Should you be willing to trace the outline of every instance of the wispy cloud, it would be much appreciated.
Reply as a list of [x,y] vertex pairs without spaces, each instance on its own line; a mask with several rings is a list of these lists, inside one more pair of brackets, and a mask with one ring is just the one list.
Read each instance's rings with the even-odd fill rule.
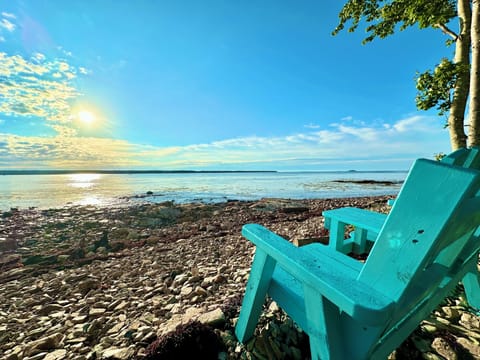
[[364,141],[376,141],[378,138],[379,133],[378,129],[369,127],[356,127],[350,126],[338,125],[338,127],[337,128],[339,132],[345,134],[353,136],[351,137],[356,137]]
[[15,19],[16,19],[16,15],[12,14],[14,13],[2,12],[1,15],[6,18]]
[[424,125],[425,119],[426,118],[416,115],[418,116],[414,116],[403,119],[400,120],[393,125],[393,128],[397,130],[399,132],[405,132],[413,130],[419,130],[417,129],[422,128],[426,125],[428,128],[428,123]]
[[[16,17],[13,13],[2,12],[1,14],[0,23],[0,34],[3,32],[12,33],[14,32],[17,26],[15,23]],[[0,35],[0,42],[5,42],[6,40],[4,35]]]
[[[331,129],[278,137],[260,137],[256,136],[230,139],[181,147],[172,147],[166,148],[133,144],[125,141],[99,138],[76,138],[74,133],[64,133],[54,138],[33,138],[3,135],[3,141],[8,144],[8,156],[14,156],[17,161],[31,163],[36,160],[40,164],[58,167],[103,167],[114,168],[118,167],[163,168],[209,168],[227,165],[231,167],[247,164],[274,168],[277,164],[288,163],[299,168],[306,164],[329,164],[333,167],[340,162],[372,161],[379,158],[412,159],[417,157],[430,155],[445,144],[446,135],[435,118],[416,116],[397,121],[390,127],[381,126],[357,127],[334,124]],[[421,127],[413,127],[417,123],[422,123]],[[423,141],[419,142],[419,136]]]
[[311,123],[304,125],[305,128],[310,129],[316,129],[320,128],[320,125],[312,123]]
[[0,20],[0,28],[6,29],[7,31],[12,32],[15,30],[16,27],[17,26],[5,18],[4,18]]
[[1,12],[0,23],[0,43],[3,43],[7,41],[7,37],[13,36],[12,35],[17,27],[15,23],[16,17],[14,14],[5,12]]
[[[348,126],[332,123],[330,129],[296,134],[280,137],[260,137],[256,136],[231,139],[204,144],[198,144],[176,149],[175,157],[176,165],[183,166],[209,166],[227,163],[233,166],[243,164],[257,164],[257,167],[267,166],[273,168],[287,164],[293,168],[301,168],[305,166],[329,166],[334,169],[344,164],[369,163],[375,166],[375,161],[390,159],[391,163],[390,169],[398,167],[398,162],[402,162],[404,168],[408,167],[410,161],[418,157],[432,157],[434,152],[443,150],[448,144],[448,135],[436,117],[414,116],[399,120],[389,127],[377,122],[364,126]],[[407,128],[405,124],[413,125]],[[416,127],[412,124],[422,124]]]
[[[123,140],[94,137],[77,137],[75,131],[69,131],[60,124],[55,137],[32,137],[7,134],[0,134],[0,163],[15,167],[54,168],[118,168],[199,169],[239,168],[244,169],[299,169],[307,167],[311,169],[338,169],[343,167],[354,168],[358,166],[374,168],[382,161],[389,169],[406,168],[413,159],[422,156],[431,157],[434,152],[444,150],[448,136],[436,118],[417,115],[397,121],[388,128],[380,124],[360,127],[332,124],[329,129],[295,134],[279,137],[268,137],[254,136],[221,140],[184,146],[163,147],[136,144]],[[412,126],[419,123],[420,127]]]

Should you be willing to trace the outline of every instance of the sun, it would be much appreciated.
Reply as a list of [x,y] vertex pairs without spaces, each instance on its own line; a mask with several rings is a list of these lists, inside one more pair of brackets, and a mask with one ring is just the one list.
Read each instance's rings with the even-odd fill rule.
[[78,112],[78,119],[82,122],[86,124],[92,124],[94,121],[95,123],[95,116],[92,112],[85,110],[83,110]]

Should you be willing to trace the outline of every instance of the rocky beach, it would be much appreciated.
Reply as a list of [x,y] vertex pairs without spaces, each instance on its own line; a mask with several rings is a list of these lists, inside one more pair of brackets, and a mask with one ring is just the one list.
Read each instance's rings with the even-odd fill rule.
[[[11,209],[0,214],[0,359],[16,360],[95,359],[309,359],[308,337],[272,302],[267,300],[255,337],[244,345],[237,342],[233,332],[255,247],[240,234],[243,223],[260,223],[298,245],[311,241],[325,241],[327,233],[323,227],[322,211],[343,206],[353,206],[387,212],[387,196],[309,200],[265,199],[254,201],[232,201],[214,204],[132,203],[113,207],[71,206],[55,209]],[[480,359],[480,318],[466,303],[460,284],[453,295],[445,300],[389,358],[397,359]]]

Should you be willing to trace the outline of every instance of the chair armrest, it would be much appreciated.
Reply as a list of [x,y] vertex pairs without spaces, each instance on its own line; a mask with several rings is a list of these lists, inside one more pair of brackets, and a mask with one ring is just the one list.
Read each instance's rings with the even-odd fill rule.
[[325,217],[325,227],[330,228],[332,222],[340,222],[364,229],[373,233],[378,233],[383,225],[387,216],[386,214],[385,214],[359,208],[347,207],[325,211],[321,214]]
[[351,260],[345,255],[325,247],[323,251],[316,251],[313,255],[307,247],[296,247],[285,239],[258,224],[247,224],[242,229],[242,235],[244,236],[269,256],[274,259],[279,266],[304,284],[317,291],[337,306],[341,310],[353,317],[368,324],[375,325],[384,323],[388,318],[394,305],[393,300],[370,285],[357,280],[361,266],[352,266]]
[[[387,215],[380,213],[363,209],[350,207],[346,207],[337,209],[325,211],[322,213],[325,219],[324,226],[330,230],[329,241],[329,246],[334,249],[340,252],[345,253],[355,252],[356,253],[363,253],[368,252],[367,241],[374,242],[378,235]],[[355,231],[351,233],[349,239],[344,239],[345,229],[346,225],[354,225]]]

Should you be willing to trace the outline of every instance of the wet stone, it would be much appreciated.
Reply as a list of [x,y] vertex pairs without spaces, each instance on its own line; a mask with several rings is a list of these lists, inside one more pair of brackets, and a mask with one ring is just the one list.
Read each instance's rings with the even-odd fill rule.
[[463,326],[470,330],[480,330],[480,317],[470,313],[464,312],[461,316],[459,323]]
[[452,347],[445,339],[438,337],[433,340],[432,345],[432,349],[436,351],[435,352],[443,357],[448,360],[457,360],[457,355],[453,348]]

